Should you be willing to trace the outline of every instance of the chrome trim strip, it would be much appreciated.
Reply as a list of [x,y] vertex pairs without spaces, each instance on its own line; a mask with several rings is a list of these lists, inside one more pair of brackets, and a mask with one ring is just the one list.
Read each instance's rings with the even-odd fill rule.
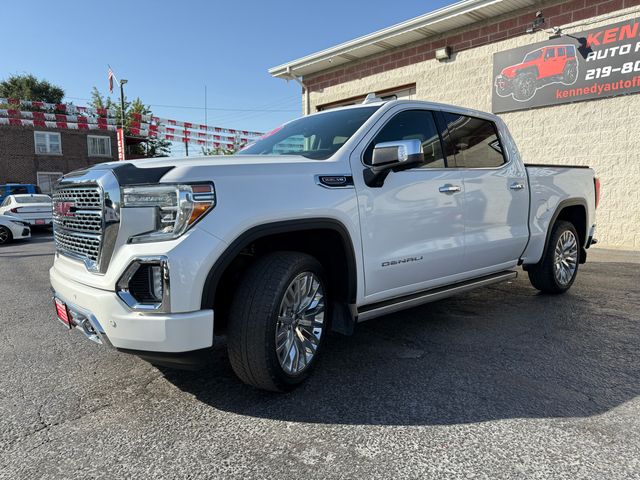
[[[137,257],[131,262],[116,284],[116,291],[117,295],[131,310],[149,313],[170,313],[170,275],[168,258],[165,256],[149,256],[147,257]],[[158,303],[141,303],[133,297],[129,290],[129,282],[137,271],[141,265],[148,265],[151,264],[160,266],[162,274],[163,294],[162,301]]]
[[505,271],[475,280],[440,288],[425,291],[421,295],[410,298],[402,297],[395,302],[383,305],[377,308],[358,313],[357,321],[360,322],[399,311],[442,299],[458,294],[467,292],[478,288],[508,280],[513,279],[517,277],[517,271]]

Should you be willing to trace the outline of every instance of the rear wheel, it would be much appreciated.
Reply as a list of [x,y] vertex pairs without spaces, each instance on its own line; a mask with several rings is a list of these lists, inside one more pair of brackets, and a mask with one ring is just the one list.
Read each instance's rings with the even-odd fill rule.
[[296,252],[274,252],[260,259],[248,270],[232,302],[228,330],[228,350],[232,368],[241,380],[258,388],[274,391],[288,391],[304,381],[309,375],[317,360],[328,325],[328,304],[327,291],[322,267],[316,259],[308,255]]
[[579,260],[579,237],[575,228],[572,223],[560,220],[554,225],[545,254],[539,263],[528,268],[528,274],[530,281],[534,287],[543,292],[556,294],[565,292],[571,287],[577,275]]
[[578,69],[576,62],[569,62],[565,67],[563,73],[563,83],[569,85],[575,83],[577,79]]
[[12,239],[12,234],[10,230],[6,227],[4,226],[0,226],[0,245],[5,244],[11,241]]

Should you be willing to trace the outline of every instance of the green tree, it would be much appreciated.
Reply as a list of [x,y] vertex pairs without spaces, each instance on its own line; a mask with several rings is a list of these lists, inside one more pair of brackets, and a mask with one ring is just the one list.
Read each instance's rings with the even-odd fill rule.
[[[147,137],[149,138],[135,145],[129,145],[129,153],[149,157],[164,157],[169,155],[171,151],[171,142],[153,137]],[[129,103],[125,97],[124,101],[125,117],[125,134],[131,135],[131,126],[134,119],[133,114],[152,115],[150,108],[144,104],[139,97]],[[93,86],[90,105],[95,108],[101,108],[114,109],[116,116],[117,125],[121,126],[122,120],[121,109],[121,103],[101,94],[97,88]]]
[[218,147],[208,148],[202,147],[201,151],[203,155],[207,156],[220,155],[232,155],[239,151],[243,146],[240,141],[240,137],[235,137],[232,147],[227,145]]
[[38,79],[34,76],[30,74],[24,74],[22,75],[11,75],[0,83],[0,97],[36,101],[41,101],[51,103],[61,103],[65,93],[61,87],[54,85],[43,79]]

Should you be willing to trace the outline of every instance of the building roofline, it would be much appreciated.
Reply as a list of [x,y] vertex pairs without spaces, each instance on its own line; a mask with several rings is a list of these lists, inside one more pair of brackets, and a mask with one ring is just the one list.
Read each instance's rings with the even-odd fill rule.
[[[360,59],[375,53],[372,49],[379,48],[380,52],[425,38],[440,34],[447,30],[470,24],[490,18],[494,15],[533,5],[534,0],[463,0],[453,4],[374,32],[277,66],[273,67],[267,71],[275,78],[291,79],[325,70],[334,66]],[[491,6],[500,6],[499,11],[489,12]]]

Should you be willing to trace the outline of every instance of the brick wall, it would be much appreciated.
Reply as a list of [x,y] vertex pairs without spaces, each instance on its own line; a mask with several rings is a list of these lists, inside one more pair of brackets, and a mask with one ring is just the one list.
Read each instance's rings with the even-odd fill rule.
[[546,20],[545,28],[564,25],[617,11],[626,8],[640,5],[640,0],[572,0],[559,3],[555,0],[543,2],[530,9],[484,21],[478,23],[471,28],[461,29],[449,35],[442,35],[397,48],[385,54],[374,55],[358,62],[351,63],[344,67],[338,67],[319,74],[311,75],[305,78],[305,83],[311,91],[318,91],[331,86],[360,79],[386,71],[434,59],[436,49],[449,45],[454,53],[524,35],[526,28],[532,23],[536,10],[542,10]]
[[[597,213],[598,237],[601,246],[640,250],[640,162],[637,151],[637,137],[640,130],[640,94],[631,95],[502,114],[518,145],[524,160],[529,163],[586,164],[594,168],[602,181],[602,201]],[[491,112],[492,75],[493,53],[548,40],[548,34],[540,32],[532,35],[519,35],[456,52],[450,61],[438,63],[431,54],[421,61],[391,68],[386,67],[375,73],[356,75],[356,79],[326,83],[310,91],[310,105],[313,112],[317,106],[401,85],[416,83],[416,98],[458,105]],[[638,6],[616,11],[620,6],[640,3],[618,0],[606,2],[573,1],[554,6],[560,15],[572,14],[571,19],[582,16],[581,10],[567,10],[589,4],[589,12],[609,12],[602,15],[564,25],[563,32],[574,33],[637,17],[640,13]],[[362,68],[377,59],[370,58],[354,65]],[[551,9],[541,5],[546,16]],[[453,33],[464,38],[465,32]],[[510,23],[504,23],[502,28],[506,29]],[[317,80],[327,73],[312,78]],[[326,76],[321,82],[330,82]]]
[[[43,172],[60,172],[65,173],[95,164],[108,161],[117,160],[117,145],[115,132],[101,131],[85,131],[39,128],[19,126],[3,125],[0,129],[0,184],[8,182],[29,183],[36,183],[38,171]],[[34,131],[50,131],[60,133],[61,139],[62,155],[41,155],[35,153]],[[107,136],[111,138],[111,147],[112,157],[88,157],[87,135]]]

